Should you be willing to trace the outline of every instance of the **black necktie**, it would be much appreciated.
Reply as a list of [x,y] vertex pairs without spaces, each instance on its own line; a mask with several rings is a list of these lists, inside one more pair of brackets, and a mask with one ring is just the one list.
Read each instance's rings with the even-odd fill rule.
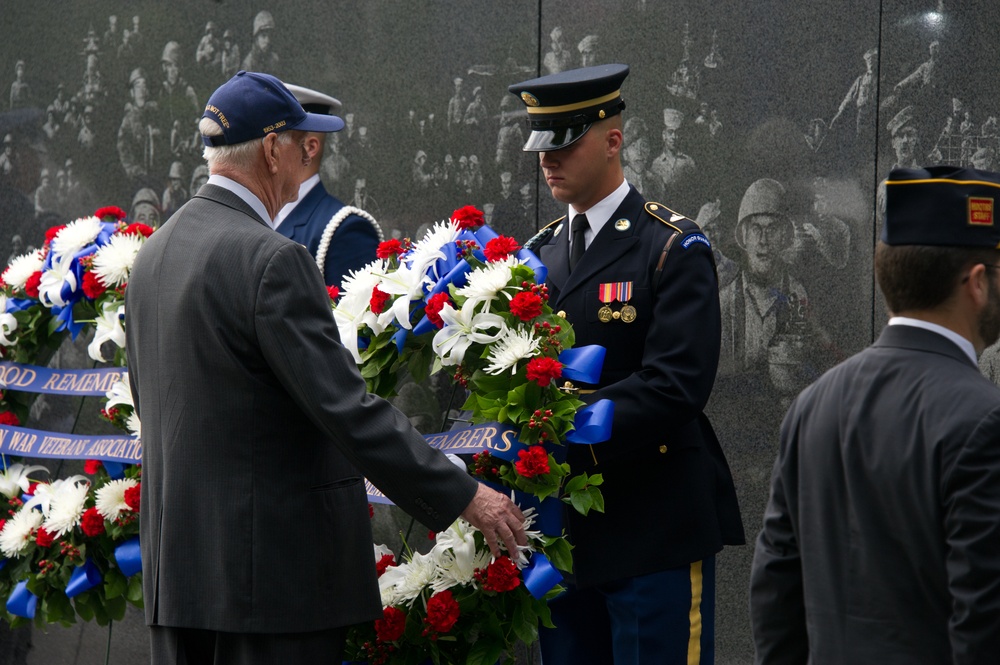
[[588,227],[588,220],[584,214],[579,214],[572,220],[571,231],[571,242],[569,266],[571,271],[574,269],[583,255],[586,248],[585,243],[585,232]]

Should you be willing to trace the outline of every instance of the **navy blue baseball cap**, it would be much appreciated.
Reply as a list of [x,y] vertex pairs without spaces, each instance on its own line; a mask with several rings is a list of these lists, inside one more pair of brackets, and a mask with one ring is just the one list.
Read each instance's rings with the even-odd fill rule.
[[881,240],[888,245],[928,245],[1000,248],[1000,228],[997,224],[995,198],[1000,197],[1000,174],[986,171],[950,166],[930,166],[925,168],[905,169],[893,169],[886,180],[885,215]]
[[620,92],[622,83],[629,73],[629,66],[621,64],[610,64],[570,70],[537,78],[509,86],[508,90],[519,97],[526,107],[530,134],[522,149],[529,152],[550,151],[566,147],[581,138],[590,128],[594,122],[619,114],[626,107]]
[[290,91],[275,77],[262,73],[239,71],[236,75],[217,89],[208,100],[202,117],[213,119],[223,128],[223,134],[218,136],[202,136],[204,144],[208,146],[234,145],[261,138],[269,133],[293,130],[328,133],[338,131],[344,127],[344,121],[337,116],[316,114],[306,112]]

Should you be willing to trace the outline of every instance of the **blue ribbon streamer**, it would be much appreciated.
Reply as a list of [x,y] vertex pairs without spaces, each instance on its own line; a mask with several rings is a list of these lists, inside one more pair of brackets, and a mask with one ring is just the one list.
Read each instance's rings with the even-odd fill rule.
[[577,412],[574,422],[575,429],[566,436],[566,440],[572,443],[585,444],[594,444],[606,441],[610,438],[614,411],[614,405],[612,401],[607,399],[602,399]]
[[547,276],[547,268],[532,250],[521,248],[516,255],[518,259],[524,262],[527,266],[533,270],[535,278],[535,282],[540,285],[545,283]]
[[42,304],[38,300],[23,298],[8,298],[6,304],[5,312],[10,313],[20,311],[25,311],[33,306]]
[[27,589],[27,580],[23,580],[16,585],[9,595],[6,605],[7,611],[14,615],[29,619],[33,619],[35,616],[38,598]]
[[25,392],[64,395],[104,397],[117,381],[123,378],[126,368],[95,368],[87,370],[73,370],[55,369],[0,360],[0,388],[17,390]]
[[558,359],[563,366],[562,371],[562,376],[569,380],[593,384],[598,383],[606,354],[606,348],[599,345],[587,345],[589,346],[576,347],[564,350],[559,354]]
[[117,546],[114,551],[115,559],[122,573],[126,577],[130,577],[134,574],[142,570],[141,552],[139,536],[135,536]]
[[72,598],[99,585],[103,579],[100,571],[90,558],[86,558],[84,564],[74,569],[66,588],[65,592],[67,597]]
[[465,286],[467,279],[467,275],[472,269],[470,264],[463,258],[443,277],[431,288],[427,295],[428,298],[439,293],[448,291],[449,285],[453,284],[458,288]]
[[545,554],[541,552],[532,553],[528,566],[521,571],[525,586],[534,598],[540,599],[563,579],[563,575],[553,566]]
[[119,462],[107,460],[102,460],[102,463],[106,471],[111,479],[115,480],[124,478],[125,474],[125,465]]
[[105,463],[116,462],[127,464],[142,463],[142,441],[136,437],[126,435],[118,436],[94,436],[57,433],[0,424],[0,453],[20,457],[58,459],[95,459]]

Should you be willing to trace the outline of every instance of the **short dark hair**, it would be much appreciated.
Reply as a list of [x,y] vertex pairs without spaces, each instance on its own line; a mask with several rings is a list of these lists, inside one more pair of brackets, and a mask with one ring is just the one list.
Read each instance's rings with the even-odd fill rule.
[[880,241],[875,250],[875,272],[878,283],[891,313],[932,309],[943,304],[951,297],[960,281],[963,273],[976,264],[994,264],[1000,261],[1000,252],[987,248],[919,245],[888,245]]

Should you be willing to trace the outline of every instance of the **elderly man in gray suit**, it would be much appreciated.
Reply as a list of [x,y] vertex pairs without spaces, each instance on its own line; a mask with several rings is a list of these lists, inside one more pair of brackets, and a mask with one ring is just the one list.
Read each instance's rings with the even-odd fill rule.
[[874,345],[829,371],[799,395],[782,423],[780,450],[773,474],[770,500],[756,547],[751,578],[751,613],[758,665],[841,664],[911,665],[915,663],[996,664],[1000,646],[1000,389],[980,374],[975,357],[1000,337],[1000,232],[994,202],[1000,193],[1000,174],[948,166],[892,170],[886,182],[886,207],[882,240],[875,250],[875,272],[892,317]]
[[200,125],[211,175],[207,184],[150,238],[136,258],[126,298],[129,377],[144,432],[141,535],[147,624],[151,626],[152,663],[212,663],[216,664],[339,663],[347,626],[381,616],[363,474],[395,502],[433,530],[445,529],[460,514],[482,530],[496,555],[501,540],[509,550],[525,543],[522,514],[510,500],[478,483],[425,443],[403,414],[369,393],[349,353],[340,344],[323,279],[307,249],[272,230],[268,224],[283,205],[295,198],[308,157],[301,144],[306,131],[338,131],[344,124],[338,117],[307,114],[277,78],[241,71],[211,95]]

